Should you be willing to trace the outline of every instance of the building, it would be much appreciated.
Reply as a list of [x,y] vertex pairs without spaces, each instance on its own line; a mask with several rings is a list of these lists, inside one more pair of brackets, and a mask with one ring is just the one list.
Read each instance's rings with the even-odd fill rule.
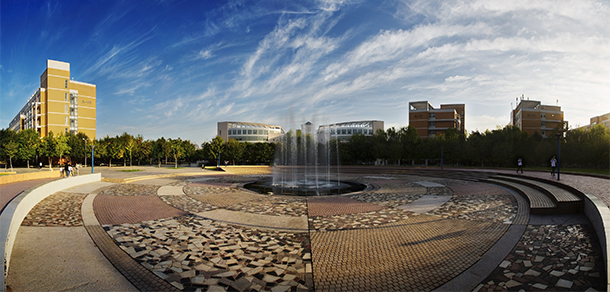
[[440,105],[440,109],[436,109],[427,101],[409,102],[409,126],[415,128],[419,137],[422,138],[433,137],[444,134],[448,129],[453,128],[457,129],[461,133],[466,134],[465,125],[465,104],[448,104]]
[[384,121],[370,120],[372,121],[361,121],[347,122],[337,123],[326,125],[322,125],[318,127],[318,134],[324,134],[330,132],[331,139],[337,139],[342,142],[347,142],[352,135],[357,134],[361,134],[367,136],[371,136],[375,134],[379,130],[384,130]]
[[521,131],[526,132],[530,135],[537,133],[546,138],[550,133],[551,131],[564,123],[568,123],[564,119],[564,114],[560,106],[544,105],[539,101],[526,99],[522,96],[521,96],[517,106],[511,113],[511,125],[519,127]]
[[602,115],[590,118],[590,124],[586,126],[586,128],[587,130],[594,126],[599,124],[603,125],[606,129],[610,130],[610,113],[607,113]]
[[35,129],[42,138],[52,132],[56,135],[69,132],[74,134],[81,132],[87,135],[92,140],[96,138],[96,85],[73,80],[70,77],[70,64],[65,62],[47,60],[47,68],[40,77],[40,86],[10,123],[9,128],[16,131],[28,129]]
[[221,137],[224,141],[228,141],[230,139],[234,139],[241,142],[249,142],[253,143],[260,142],[268,142],[272,139],[278,136],[284,135],[285,133],[284,129],[280,126],[246,122],[234,122],[226,121],[217,123],[217,135]]

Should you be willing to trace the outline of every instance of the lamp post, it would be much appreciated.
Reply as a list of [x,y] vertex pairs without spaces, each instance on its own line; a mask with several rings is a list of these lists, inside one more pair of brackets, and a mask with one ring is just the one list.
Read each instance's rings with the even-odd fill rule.
[[443,158],[444,154],[443,156],[444,152],[444,146],[441,146],[441,170],[443,170],[444,162],[444,156]]
[[84,167],[86,167],[86,158],[87,154],[86,147],[86,138],[83,138],[84,144]]
[[217,169],[220,168],[220,163],[221,153],[222,153],[220,150],[218,156]]
[[92,168],[91,172],[93,175],[94,171],[94,146],[96,145],[92,144],[91,149],[91,154],[92,158],[91,167]]
[[560,160],[560,139],[562,135],[561,133],[558,133],[556,134],[558,143],[557,144],[557,180],[560,180]]

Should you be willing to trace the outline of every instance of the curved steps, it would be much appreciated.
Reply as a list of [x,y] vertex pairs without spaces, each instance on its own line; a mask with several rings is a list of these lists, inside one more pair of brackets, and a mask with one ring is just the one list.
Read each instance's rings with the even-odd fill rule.
[[530,212],[533,214],[557,214],[580,213],[584,212],[584,202],[582,197],[578,194],[557,185],[535,179],[503,175],[495,175],[485,181],[492,183],[505,186],[516,190],[527,198],[530,203]]

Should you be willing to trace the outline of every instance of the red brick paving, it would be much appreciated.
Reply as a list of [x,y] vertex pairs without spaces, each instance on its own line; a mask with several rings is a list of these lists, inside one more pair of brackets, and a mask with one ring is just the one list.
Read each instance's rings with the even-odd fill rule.
[[35,186],[51,181],[58,179],[59,178],[47,178],[45,179],[41,179],[24,181],[6,184],[0,185],[0,210],[3,210],[6,205],[14,198],[20,194],[23,191]]
[[125,223],[134,223],[151,220],[181,216],[188,214],[187,212],[180,210],[168,205],[156,196],[115,196],[98,194],[93,203],[94,211],[101,225],[119,225]]
[[308,213],[310,217],[321,216],[344,215],[358,213],[364,213],[383,209],[386,207],[375,204],[364,202],[345,197],[327,197],[323,198],[313,197],[308,197]]

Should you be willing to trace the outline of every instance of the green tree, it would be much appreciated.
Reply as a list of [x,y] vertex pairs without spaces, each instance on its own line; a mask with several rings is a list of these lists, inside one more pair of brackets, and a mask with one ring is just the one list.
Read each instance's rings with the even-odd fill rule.
[[185,140],[183,141],[182,142],[182,148],[184,152],[184,157],[186,158],[190,168],[191,165],[191,161],[194,159],[196,160],[195,154],[196,152],[196,145],[194,144],[189,140]]
[[[0,158],[4,159],[9,158],[6,151],[5,146],[11,141],[16,141],[16,132],[10,129],[3,129],[1,130],[0,131]],[[6,169],[7,164],[5,162],[4,164]]]
[[241,143],[234,139],[230,139],[225,143],[224,147],[225,151],[223,157],[228,160],[233,162],[231,163],[235,166],[236,162],[236,161],[240,161],[242,158],[246,147],[246,143]]
[[[216,136],[209,144],[207,148],[208,154],[207,152],[207,156],[215,160],[215,161],[219,161],[219,154],[220,156],[224,149],[224,142],[221,136]],[[220,166],[217,162],[217,167],[221,167]]]
[[2,146],[4,154],[9,158],[11,171],[13,171],[12,158],[17,156],[19,145],[16,141],[12,140],[6,143]]
[[54,136],[54,132],[50,131],[47,136],[43,137],[40,147],[40,151],[41,155],[46,156],[47,158],[50,170],[52,171],[52,158],[55,157],[59,156],[58,152],[57,151],[57,140]]
[[30,160],[37,156],[36,154],[41,141],[39,136],[37,132],[33,129],[28,129],[17,132],[17,138],[19,146],[17,155],[19,158],[27,161],[27,167],[30,168]]
[[174,139],[169,138],[171,139],[168,139],[169,143],[168,143],[170,147],[172,155],[174,159],[175,167],[176,169],[178,166],[178,160],[183,157],[184,153],[184,149],[182,147],[182,141],[180,138]]
[[133,136],[125,132],[118,138],[118,140],[121,148],[122,148],[124,155],[123,154],[124,165],[122,166],[126,166],[126,158],[129,157],[130,167],[132,166],[132,162],[133,154],[136,150],[137,144]]

